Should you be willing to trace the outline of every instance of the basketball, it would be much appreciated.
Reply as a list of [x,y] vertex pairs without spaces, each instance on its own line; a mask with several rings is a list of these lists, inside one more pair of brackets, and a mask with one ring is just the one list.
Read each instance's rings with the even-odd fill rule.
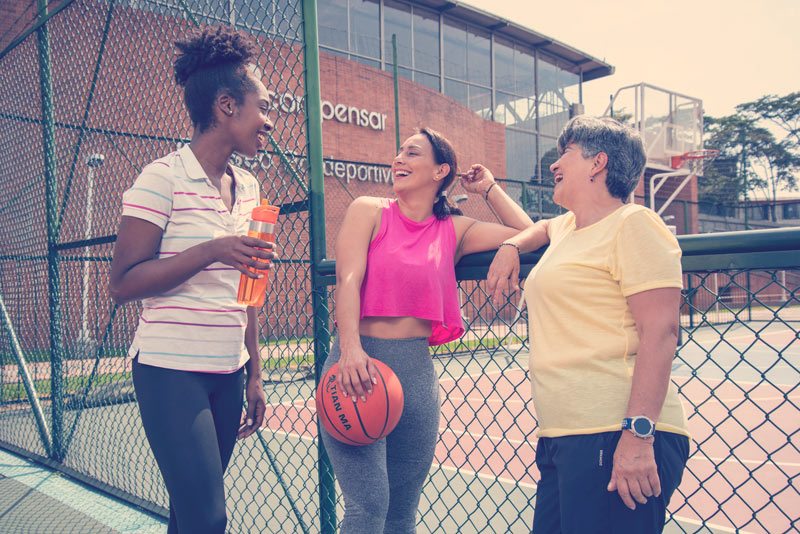
[[376,377],[377,383],[373,385],[373,393],[366,395],[366,402],[362,402],[360,398],[354,403],[350,397],[344,397],[337,382],[338,370],[338,362],[332,366],[322,378],[317,388],[315,399],[318,417],[325,430],[337,440],[350,445],[367,445],[385,437],[395,428],[403,412],[404,396],[400,381],[391,369],[383,362],[373,359],[376,369]]

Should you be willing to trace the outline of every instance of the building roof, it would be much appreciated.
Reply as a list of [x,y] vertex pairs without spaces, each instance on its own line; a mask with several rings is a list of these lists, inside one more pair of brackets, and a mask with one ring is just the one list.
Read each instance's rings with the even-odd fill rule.
[[412,3],[439,11],[492,31],[501,36],[505,36],[526,44],[533,48],[546,51],[550,55],[557,57],[574,66],[573,68],[565,69],[576,73],[582,70],[584,82],[613,74],[615,70],[613,66],[563,43],[504,18],[487,12],[457,0],[411,0]]

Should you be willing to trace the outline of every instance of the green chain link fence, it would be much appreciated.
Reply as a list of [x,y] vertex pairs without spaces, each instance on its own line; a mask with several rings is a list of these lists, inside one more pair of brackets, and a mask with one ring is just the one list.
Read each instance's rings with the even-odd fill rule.
[[[0,35],[0,324],[0,446],[26,455],[162,516],[168,499],[141,428],[125,353],[139,314],[137,305],[112,306],[106,290],[109,263],[120,212],[121,196],[143,165],[189,140],[190,127],[171,76],[172,42],[197,24],[228,23],[255,35],[263,51],[259,61],[268,89],[305,95],[307,103],[319,102],[314,0],[246,1],[163,0],[67,1],[29,6]],[[668,532],[795,532],[799,529],[800,419],[800,230],[776,230],[767,232],[683,237],[685,280],[681,340],[672,375],[683,398],[693,434],[691,457],[683,482],[671,504]],[[334,533],[343,506],[318,438],[312,397],[318,373],[330,345],[333,277],[332,239],[342,214],[325,213],[323,198],[363,194],[343,181],[321,181],[330,162],[322,161],[318,108],[311,104],[293,113],[276,112],[272,146],[253,160],[239,161],[260,179],[266,199],[283,207],[278,236],[281,251],[261,320],[265,390],[269,406],[265,429],[237,446],[226,478],[231,532]],[[457,269],[463,313],[469,331],[461,340],[434,350],[443,398],[440,445],[420,506],[420,533],[529,532],[538,475],[533,464],[536,426],[527,378],[527,319],[512,301],[495,310],[486,297],[483,280],[492,254],[464,258]],[[536,216],[558,213],[545,185],[505,182],[506,189]],[[491,217],[484,206],[469,199],[459,206],[481,218]],[[539,255],[524,256],[527,271]]]

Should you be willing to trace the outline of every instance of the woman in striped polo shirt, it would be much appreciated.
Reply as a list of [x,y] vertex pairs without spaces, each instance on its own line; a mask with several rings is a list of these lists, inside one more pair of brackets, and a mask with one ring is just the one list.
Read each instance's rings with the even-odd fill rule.
[[[265,147],[272,124],[268,118],[269,96],[253,65],[258,50],[248,36],[223,27],[209,27],[175,43],[178,49],[174,67],[176,81],[184,90],[184,101],[194,128],[191,143],[147,165],[123,197],[123,210],[110,275],[110,293],[116,304],[142,299],[142,312],[129,354],[133,357],[133,379],[144,428],[169,493],[170,515],[168,533],[223,533],[227,524],[223,479],[236,439],[251,435],[263,422],[265,407],[257,333],[257,309],[236,302],[239,273],[256,277],[250,269],[269,269],[262,260],[274,259],[274,244],[246,236],[251,211],[260,201],[260,185],[250,173],[228,163],[234,151],[250,158]],[[247,414],[240,428],[246,367]]]

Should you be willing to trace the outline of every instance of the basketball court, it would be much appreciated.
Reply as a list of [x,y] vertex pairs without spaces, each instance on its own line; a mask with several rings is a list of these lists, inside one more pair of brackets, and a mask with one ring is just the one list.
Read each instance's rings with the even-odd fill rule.
[[[776,323],[755,333],[744,323],[724,332],[724,343],[717,327],[698,329],[686,340],[674,365],[673,379],[684,398],[693,438],[689,466],[669,508],[676,513],[664,532],[767,534],[791,530],[791,519],[780,511],[798,509],[790,494],[783,498],[781,490],[800,473],[800,462],[794,449],[786,446],[787,435],[796,433],[800,392],[796,390],[800,360],[800,345],[793,330]],[[534,463],[536,441],[527,374],[527,351],[516,345],[496,350],[493,356],[480,352],[469,358],[437,359],[442,395],[442,426],[434,464],[420,504],[425,519],[441,518],[440,524],[419,524],[419,533],[529,532],[538,475]],[[308,526],[317,518],[302,513],[302,503],[313,497],[316,484],[316,464],[281,463],[290,458],[316,459],[316,436],[305,429],[313,428],[314,400],[302,397],[299,384],[273,385],[267,399],[297,399],[291,403],[274,402],[269,405],[263,439],[274,457],[280,479],[272,468],[264,483],[283,486],[286,496],[293,500]],[[284,529],[291,522],[300,530],[296,512],[276,500],[269,508],[286,513],[278,521]],[[236,480],[241,491],[256,491],[257,481]],[[237,459],[248,459],[247,446],[240,449]],[[706,516],[706,530],[697,530]]]

